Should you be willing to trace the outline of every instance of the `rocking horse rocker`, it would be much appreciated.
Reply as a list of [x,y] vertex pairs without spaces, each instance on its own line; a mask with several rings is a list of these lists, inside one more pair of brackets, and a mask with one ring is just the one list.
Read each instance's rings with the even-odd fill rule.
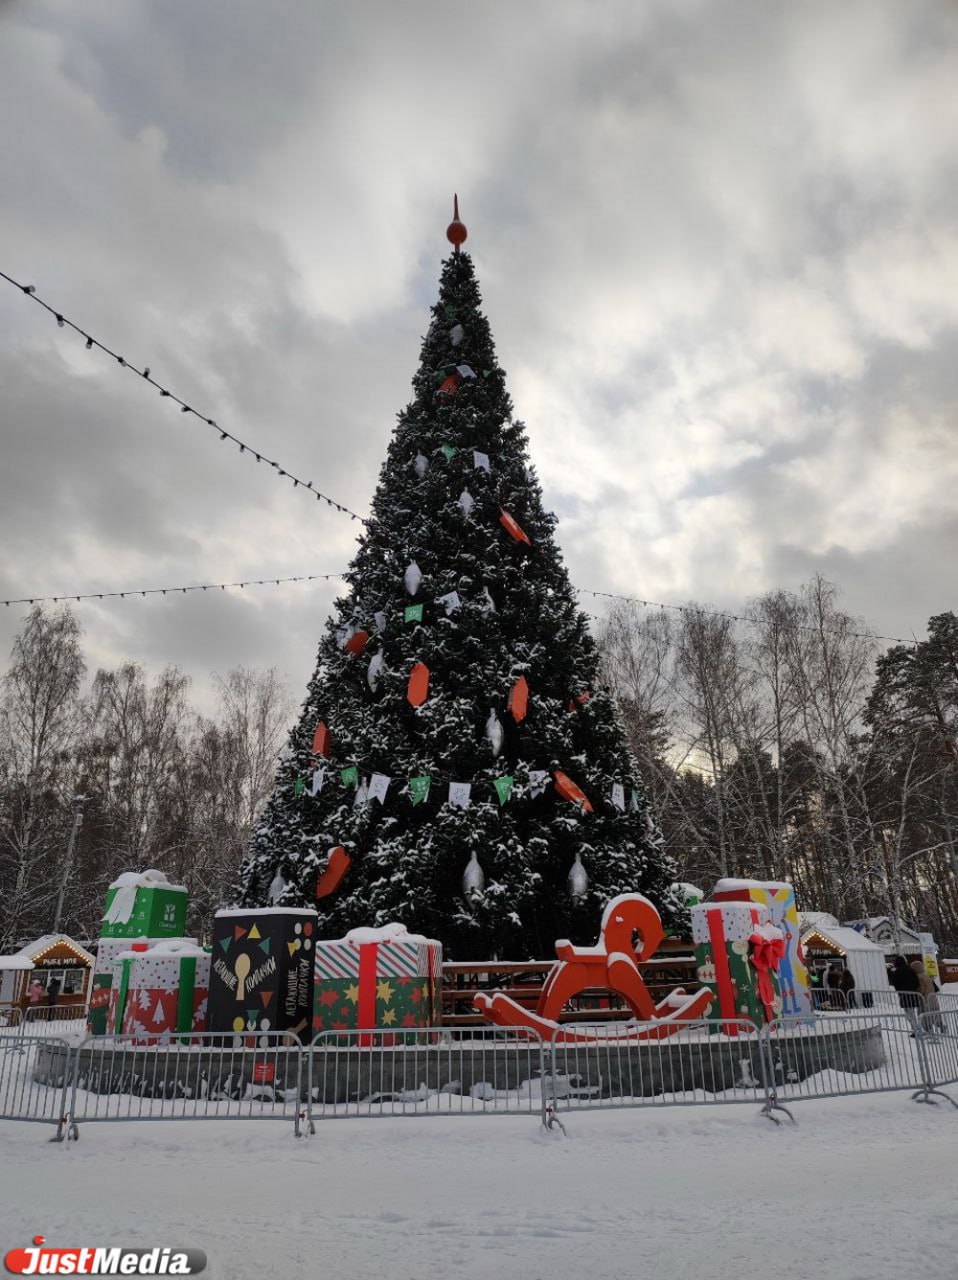
[[[559,1015],[570,999],[588,989],[603,988],[624,998],[636,1020],[615,1029],[615,1039],[642,1040],[662,1039],[680,1030],[683,1024],[705,1017],[713,997],[708,989],[689,994],[679,987],[656,1005],[638,969],[638,961],[650,958],[663,940],[664,932],[658,912],[650,901],[636,892],[617,897],[608,903],[602,917],[599,942],[595,947],[578,947],[566,940],[556,941],[557,962],[552,968],[543,987],[535,1013],[501,992],[481,993],[474,999],[474,1008],[490,1022],[500,1026],[531,1030],[556,1043],[575,1043],[596,1040],[595,1033],[559,1023]],[[642,939],[637,950],[632,943],[636,933]]]

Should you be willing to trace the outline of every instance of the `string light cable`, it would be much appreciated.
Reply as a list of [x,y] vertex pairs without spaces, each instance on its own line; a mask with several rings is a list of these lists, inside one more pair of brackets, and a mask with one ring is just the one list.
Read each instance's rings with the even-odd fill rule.
[[[644,608],[651,608],[695,615],[721,618],[731,621],[739,622],[755,627],[767,626],[767,621],[754,615],[732,613],[714,608],[691,605],[680,605],[643,599],[636,597],[576,587],[577,592],[595,597],[636,604]],[[840,633],[855,638],[886,641],[899,644],[912,645],[918,642],[914,639],[908,639],[869,632],[843,631]],[[822,629],[809,625],[797,625],[796,630],[819,634]],[[838,630],[825,628],[826,634],[838,634]]]
[[56,603],[77,602],[87,600],[125,599],[129,597],[144,597],[152,595],[184,594],[197,591],[224,591],[229,588],[244,588],[252,586],[268,586],[296,582],[328,581],[341,579],[344,575],[340,573],[314,574],[208,584],[194,584],[156,588],[118,590],[99,592],[73,592],[52,596],[31,596],[0,601],[3,605]]
[[[21,283],[1,270],[0,277],[40,306],[56,319],[58,326],[70,328],[84,339],[87,350],[97,348],[127,370],[156,388],[162,398],[168,398],[180,407],[182,413],[189,414],[219,434],[220,440],[228,440],[237,446],[241,454],[249,454],[258,462],[264,462],[297,488],[302,488],[333,509],[367,525],[366,519],[316,488],[311,481],[305,481],[219,425],[214,419],[206,417],[154,378],[148,365],[140,369],[76,324],[37,294],[34,286]],[[342,578],[341,574],[305,575],[234,582],[100,592],[65,593],[57,596],[34,596],[0,601],[3,605],[45,603],[174,594],[260,585],[279,585],[284,583]],[[652,608],[696,615],[717,617],[754,626],[764,626],[763,620],[752,615],[742,615],[712,608],[661,602],[585,588],[575,588],[579,593],[638,605],[644,608]],[[857,638],[878,640],[910,645],[917,642],[899,637],[852,631],[844,634]],[[817,632],[818,628],[800,625],[799,630]]]
[[[36,595],[0,600],[1,605],[61,603],[89,600],[124,599],[154,595],[183,594],[196,591],[224,591],[229,588],[244,588],[252,586],[268,586],[303,582],[344,580],[346,571],[337,573],[298,575],[207,584],[193,584],[152,588],[138,588],[97,592],[68,592],[50,596]],[[642,607],[725,619],[757,627],[765,625],[764,620],[753,615],[736,614],[712,608],[662,602],[584,588],[573,588],[580,594],[638,605]],[[851,637],[884,641],[911,646],[917,644],[917,640],[865,632],[843,632]],[[594,622],[607,623],[610,616],[585,613]],[[797,629],[818,634],[819,628],[800,625]]]
[[237,446],[240,454],[247,454],[258,463],[264,462],[279,475],[291,481],[294,488],[301,488],[340,513],[345,514],[365,525],[366,519],[316,488],[311,480],[306,481],[222,427],[213,418],[207,417],[154,378],[149,366],[138,368],[112,349],[76,324],[50,304],[37,295],[35,286],[22,284],[1,270],[0,277],[12,285],[54,317],[59,327],[71,329],[84,339],[87,351],[96,348],[117,362],[120,366],[157,389],[163,399],[167,398],[179,406],[182,413],[191,415],[204,425],[217,432],[221,441],[228,441]]

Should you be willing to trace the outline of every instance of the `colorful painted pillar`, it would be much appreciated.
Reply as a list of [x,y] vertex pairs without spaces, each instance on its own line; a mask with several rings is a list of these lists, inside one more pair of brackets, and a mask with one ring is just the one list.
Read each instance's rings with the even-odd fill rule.
[[785,953],[780,962],[779,975],[783,1016],[808,1016],[813,1012],[808,972],[801,954],[799,922],[794,888],[785,882],[725,878],[718,881],[711,896],[715,902],[750,902],[767,907],[770,914],[770,923],[781,931],[785,940]]

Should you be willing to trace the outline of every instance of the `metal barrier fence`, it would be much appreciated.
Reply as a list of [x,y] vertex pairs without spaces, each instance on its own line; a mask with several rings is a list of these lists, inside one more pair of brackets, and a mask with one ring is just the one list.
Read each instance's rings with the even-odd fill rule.
[[550,1045],[552,1094],[549,1098],[555,1112],[602,1108],[748,1102],[764,1104],[767,1096],[764,1064],[758,1028],[748,1020],[725,1021],[720,1033],[716,1023],[705,1020],[691,1023],[673,1035],[659,1040],[631,1038],[619,1026],[573,1024],[577,1035],[585,1032],[591,1039],[568,1041],[564,1038],[570,1027],[559,1028]]
[[4,1034],[20,1025],[22,1014],[22,1007],[18,1004],[4,1004],[0,1009],[0,1035]]
[[75,1062],[70,1045],[64,1040],[53,1038],[25,1038],[16,1030],[9,1034],[0,1034],[0,1118],[55,1124],[60,1136],[66,1110],[67,1093],[72,1084],[72,1073]]
[[307,1110],[303,1090],[303,1048],[291,1034],[276,1044],[276,1037],[241,1036],[230,1033],[197,1033],[177,1036],[171,1043],[151,1045],[129,1036],[88,1036],[71,1051],[75,1066],[67,1109],[71,1136],[77,1136],[78,1124],[116,1120],[272,1119],[292,1122],[297,1137]]
[[917,1020],[899,1008],[829,1014],[813,1019],[791,1017],[777,1020],[763,1029],[762,1038],[767,1052],[769,1086],[777,1102],[789,1103],[805,1099],[905,1090],[912,1090],[915,1097],[932,1089],[922,1051],[922,1037],[916,1033]]
[[849,993],[827,988],[813,988],[811,992],[813,1007],[816,1012],[868,1012],[879,1009],[887,1009],[895,1012],[910,1008],[922,1013],[925,1008],[925,1000],[917,993],[904,993],[905,1000],[904,1004],[901,996],[895,989],[867,989],[857,988]]
[[74,1034],[77,1030],[85,1030],[88,1013],[86,1005],[41,1005],[25,1006],[20,1022],[21,1033],[25,1035],[58,1036]]
[[306,1091],[308,1096],[310,1132],[313,1120],[349,1116],[528,1114],[545,1115],[546,1097],[550,1090],[541,1038],[534,1032],[491,1028],[470,1028],[457,1034],[443,1028],[363,1031],[332,1031],[319,1034],[306,1051]]
[[806,1099],[910,1090],[916,1100],[928,1102],[936,1095],[958,1104],[943,1088],[958,1083],[958,1010],[931,1011],[916,1018],[903,1010],[881,1009],[785,1018],[760,1029],[749,1021],[691,1023],[664,1039],[639,1039],[634,1026],[573,1024],[576,1040],[563,1040],[573,1026],[563,1027],[547,1045],[534,1032],[491,1028],[325,1032],[306,1048],[294,1037],[198,1033],[155,1045],[130,1036],[86,1036],[78,1043],[59,1036],[0,1032],[0,1117],[56,1124],[58,1138],[79,1136],[79,1124],[117,1120],[270,1119],[290,1122],[296,1135],[315,1132],[315,1121],[346,1117],[503,1114],[537,1116],[542,1124],[560,1123],[562,1114],[593,1109],[754,1103],[770,1116]]
[[[943,1086],[958,1084],[958,1008],[925,1013],[922,1017],[922,1050],[930,1083],[934,1091],[944,1097],[951,1097],[941,1091]],[[950,1099],[957,1108],[958,1103]]]

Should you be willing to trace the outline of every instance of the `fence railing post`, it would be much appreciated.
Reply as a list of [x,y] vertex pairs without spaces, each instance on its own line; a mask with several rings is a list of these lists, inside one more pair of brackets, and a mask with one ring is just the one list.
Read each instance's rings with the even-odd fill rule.
[[933,1075],[928,1050],[928,1039],[930,1031],[934,1029],[934,1014],[924,1013],[919,1016],[914,1036],[916,1044],[916,1049],[924,1084],[912,1094],[912,1100],[933,1105],[932,1095],[946,1099],[958,1110],[958,1102],[940,1088],[936,1087],[936,1081]]
[[773,1112],[781,1111],[795,1124],[795,1117],[788,1107],[778,1101],[776,1091],[774,1063],[771,1048],[771,1029],[774,1024],[766,1023],[758,1030],[758,1054],[765,1100],[761,1113],[777,1125],[782,1123]]
[[557,1103],[555,1055],[555,1037],[560,1032],[554,1031],[548,1045],[548,1066],[545,1040],[539,1035],[540,1075],[542,1081],[541,1096],[542,1107],[541,1122],[546,1131],[558,1127],[564,1135],[565,1129],[557,1114]]
[[[78,1140],[79,1134],[77,1126],[73,1119],[73,1100],[75,1092],[78,1061],[78,1046],[68,1046],[63,1084],[60,1094],[60,1106],[56,1132],[51,1142],[62,1142],[66,1138],[70,1140]],[[69,1107],[67,1100],[68,1092],[70,1096]]]

